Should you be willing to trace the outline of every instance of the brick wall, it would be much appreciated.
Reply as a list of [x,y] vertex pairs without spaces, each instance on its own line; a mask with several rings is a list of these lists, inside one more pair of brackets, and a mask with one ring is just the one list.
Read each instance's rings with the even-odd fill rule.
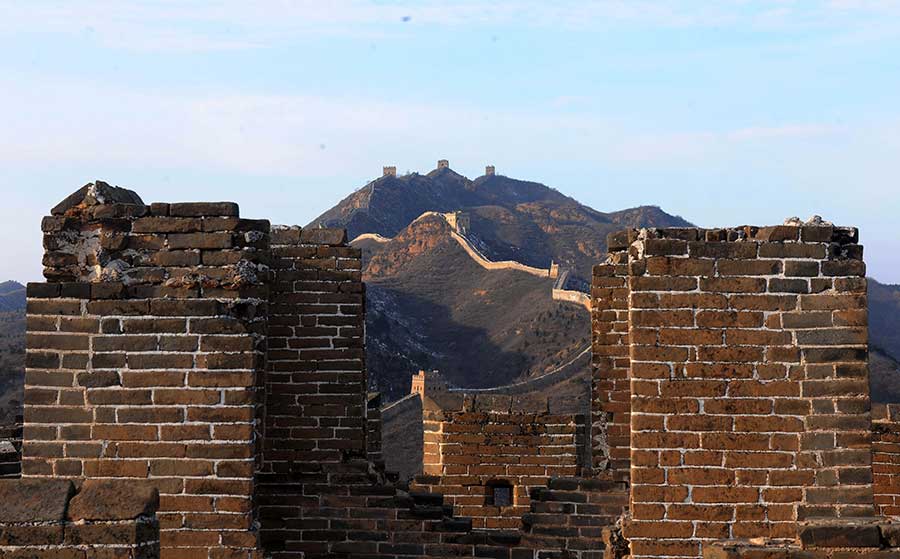
[[347,246],[345,230],[280,227],[273,230],[271,263],[274,273],[269,309],[268,372],[266,391],[266,428],[260,484],[259,510],[263,547],[274,557],[310,557],[346,542],[347,533],[327,529],[349,515],[348,506],[365,506],[365,502],[351,497],[352,484],[373,486],[378,478],[369,478],[367,435],[367,382],[364,357],[364,287],[361,280],[360,250]]
[[[417,477],[411,488],[442,493],[449,504],[454,505],[456,514],[472,518],[475,528],[515,528],[521,525],[521,515],[530,509],[532,489],[546,486],[551,477],[574,476],[581,472],[579,458],[584,441],[584,416],[554,415],[545,412],[531,413],[519,411],[481,411],[476,399],[470,411],[424,411],[425,439],[423,476]],[[505,482],[511,485],[512,498],[509,507],[491,505],[491,484],[495,482]],[[485,409],[497,409],[493,400]]]
[[552,478],[546,487],[533,489],[530,511],[522,516],[524,537],[521,544],[536,550],[538,558],[557,557],[560,551],[564,553],[563,557],[609,559],[616,557],[614,547],[607,545],[602,533],[605,527],[613,525],[627,507],[629,495],[624,482],[597,479],[575,478]]
[[144,205],[134,193],[96,183],[82,189],[55,209],[44,221],[47,283],[28,285],[23,477],[32,478],[140,479],[159,489],[163,556],[215,557],[215,550],[230,549],[233,557],[250,556],[257,547],[253,510],[255,445],[262,401],[256,387],[263,382],[266,287],[265,249],[268,245],[268,222],[241,219],[233,203]]
[[12,559],[80,559],[85,558],[158,559],[160,555],[158,522],[154,515],[159,499],[158,492],[144,486],[98,481],[85,482],[78,492],[72,482],[65,480],[0,480],[0,502],[4,503],[0,511],[0,557]]
[[900,404],[882,405],[873,405],[873,466],[875,503],[882,515],[900,517]]
[[628,267],[630,344],[632,521],[626,526],[634,557],[700,556],[702,543],[720,539],[795,536],[798,518],[862,516],[873,512],[867,365],[866,284],[856,230],[827,226],[781,227],[720,230],[674,229],[633,232]]
[[[874,426],[869,415],[865,275],[856,230],[821,225],[719,230],[679,229],[628,231],[610,236],[611,258],[594,269],[592,292],[593,367],[590,442],[584,417],[526,411],[514,396],[461,397],[463,409],[424,410],[423,473],[411,491],[381,468],[378,403],[367,395],[364,353],[364,287],[360,278],[360,255],[341,230],[285,228],[240,218],[234,203],[145,205],[135,193],[93,182],[58,205],[44,221],[46,283],[29,285],[23,480],[0,486],[4,501],[25,504],[35,483],[57,488],[58,516],[47,519],[36,508],[13,517],[1,510],[0,555],[37,533],[56,538],[45,548],[25,551],[56,557],[71,543],[78,558],[88,543],[118,546],[106,555],[154,558],[156,542],[148,508],[158,492],[161,557],[256,558],[263,552],[274,559],[456,555],[524,559],[569,556],[598,559],[604,546],[600,533],[627,505],[626,481],[631,483],[631,512],[623,526],[634,558],[754,556],[710,544],[718,540],[769,537],[827,537],[829,527],[804,532],[803,522],[822,517],[838,521],[873,513],[876,502],[884,514],[896,514],[897,410],[877,411]],[[511,506],[485,506],[491,487],[510,484]],[[879,542],[898,535],[878,525]],[[107,502],[115,504],[130,513],[103,512]],[[870,533],[872,528],[852,526],[841,533]],[[587,470],[594,479],[573,478]]]
[[346,231],[334,229],[302,229],[295,228],[275,228],[272,239],[272,266],[274,273],[269,309],[268,367],[266,414],[266,434],[263,472],[288,473],[293,462],[322,463],[341,462],[347,455],[366,456],[365,426],[367,383],[364,358],[364,287],[361,280],[359,249],[346,246]]
[[379,393],[368,393],[367,400],[366,435],[367,449],[367,458],[372,463],[384,466],[384,459],[382,447],[382,434],[383,426],[381,414],[381,398]]
[[422,473],[423,463],[423,401],[419,394],[411,394],[386,406],[381,411],[382,425],[382,442],[383,454],[387,470],[397,472],[402,480],[407,481],[413,477]]
[[624,249],[628,246],[628,231],[609,235],[607,241],[610,254],[607,262],[594,266],[592,276],[591,303],[592,344],[591,385],[591,447],[594,469],[598,472],[609,471],[616,480],[627,480],[630,472],[630,406],[628,316],[627,254]]

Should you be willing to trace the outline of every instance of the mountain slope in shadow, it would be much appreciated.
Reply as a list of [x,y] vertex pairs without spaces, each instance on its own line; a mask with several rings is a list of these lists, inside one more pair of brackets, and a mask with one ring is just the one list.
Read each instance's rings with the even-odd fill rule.
[[417,221],[372,255],[364,270],[368,303],[367,330],[368,336],[367,360],[374,388],[385,392],[391,400],[408,390],[410,375],[420,369],[438,369],[456,386],[477,388],[497,386],[533,376],[565,363],[587,347],[590,335],[589,317],[583,308],[553,300],[550,296],[553,280],[513,270],[484,270],[450,236],[449,226],[442,218],[435,216]]

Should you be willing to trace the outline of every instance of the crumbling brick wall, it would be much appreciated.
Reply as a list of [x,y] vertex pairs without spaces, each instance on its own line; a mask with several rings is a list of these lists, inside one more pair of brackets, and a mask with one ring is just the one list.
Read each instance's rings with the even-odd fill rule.
[[[557,415],[546,412],[517,411],[510,397],[493,397],[482,408],[477,397],[465,411],[439,410],[424,410],[425,439],[423,475],[416,478],[411,488],[441,493],[459,516],[471,517],[476,528],[518,528],[521,524],[521,516],[530,509],[532,490],[546,486],[551,477],[573,477],[581,472],[580,456],[584,440],[584,417],[580,415]],[[509,504],[501,507],[493,502],[496,486],[510,492]],[[495,411],[497,398],[507,399],[506,411]]]
[[145,486],[128,483],[90,480],[77,489],[71,481],[58,479],[40,480],[0,480],[0,557],[12,559],[97,559],[114,557],[118,559],[156,559],[160,558],[159,525],[154,514],[158,506],[159,496],[156,490]]
[[900,517],[900,405],[896,404],[886,405],[882,404],[873,406],[873,463],[874,489],[875,503],[882,515],[887,516]]
[[629,495],[624,482],[592,478],[552,478],[546,486],[532,490],[530,511],[522,516],[524,536],[521,543],[535,550],[539,558],[557,556],[560,550],[564,550],[564,556],[590,558],[618,558],[613,547],[606,545],[602,534],[604,527],[613,525],[627,507]]
[[591,305],[592,345],[591,381],[591,448],[593,459],[593,467],[597,473],[609,471],[616,480],[627,480],[630,473],[630,426],[629,343],[627,263],[627,249],[630,230],[609,235],[607,241],[610,254],[607,262],[595,266],[592,275]]
[[868,386],[865,270],[856,230],[822,225],[720,230],[683,229],[645,230],[629,233],[627,270],[631,405],[631,446],[632,520],[625,526],[633,557],[700,556],[702,543],[731,538],[795,537],[798,520],[805,518],[859,516],[873,513]]
[[[425,413],[425,460],[429,468],[411,493],[373,462],[378,456],[378,417],[368,412],[364,361],[364,287],[360,279],[360,253],[347,245],[344,230],[277,228],[271,233],[267,222],[240,219],[234,204],[145,204],[132,192],[92,183],[56,207],[44,220],[46,283],[29,285],[23,485],[63,483],[69,517],[45,518],[34,511],[9,521],[14,529],[0,532],[0,555],[17,545],[8,535],[63,534],[38,549],[33,542],[24,552],[89,556],[86,545],[99,545],[100,554],[153,558],[154,537],[146,503],[154,499],[113,500],[141,509],[112,519],[90,513],[70,498],[75,486],[97,507],[123,495],[103,488],[116,478],[132,484],[126,496],[160,495],[159,526],[162,557],[259,558],[452,556],[528,559],[565,556],[597,559],[603,546],[600,532],[626,505],[626,481],[631,483],[632,516],[623,523],[633,558],[731,557],[736,548],[710,545],[717,540],[791,536],[827,538],[833,527],[801,530],[801,522],[820,517],[841,520],[874,512],[874,494],[886,515],[894,508],[896,415],[878,413],[875,428],[875,491],[869,416],[865,277],[855,230],[821,224],[736,230],[666,229],[625,232],[610,238],[611,258],[594,270],[591,461],[585,458],[585,418],[522,410],[508,397],[504,413],[493,399],[483,408]],[[483,507],[488,487],[510,487],[513,503],[508,507]],[[898,535],[880,524],[840,533],[878,533],[871,549]],[[473,520],[454,517],[454,510],[474,517],[475,527],[518,527],[523,531],[473,530]],[[591,470],[593,479],[568,477]],[[4,501],[28,500],[5,492]]]
[[229,549],[233,557],[250,556],[257,547],[253,502],[257,428],[262,402],[257,387],[264,379],[265,308],[267,296],[265,259],[269,236],[269,222],[240,219],[234,203],[144,205],[134,193],[99,183],[85,187],[58,206],[44,219],[46,283],[28,285],[23,477],[31,478],[144,479],[162,494],[159,514],[163,552],[203,557],[215,550]]

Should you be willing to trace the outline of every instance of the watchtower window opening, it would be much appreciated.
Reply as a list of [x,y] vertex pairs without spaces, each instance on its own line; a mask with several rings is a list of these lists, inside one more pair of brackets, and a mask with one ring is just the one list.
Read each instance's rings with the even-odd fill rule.
[[487,483],[486,505],[501,507],[513,506],[513,486],[508,480],[492,480]]

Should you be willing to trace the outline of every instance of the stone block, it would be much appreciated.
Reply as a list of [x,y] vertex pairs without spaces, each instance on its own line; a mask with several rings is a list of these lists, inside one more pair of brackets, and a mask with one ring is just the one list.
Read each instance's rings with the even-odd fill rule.
[[169,205],[169,215],[175,217],[224,217],[239,216],[239,208],[237,204],[232,202],[192,202],[188,203],[173,203]]
[[65,518],[67,504],[75,489],[71,481],[59,479],[21,479],[19,480],[0,480],[0,523],[62,522]]
[[881,546],[881,532],[877,524],[860,521],[856,522],[823,521],[800,526],[798,535],[803,549],[830,548],[877,548]]
[[346,243],[347,239],[346,230],[337,228],[308,228],[302,230],[300,236],[301,243],[332,245],[340,245]]

